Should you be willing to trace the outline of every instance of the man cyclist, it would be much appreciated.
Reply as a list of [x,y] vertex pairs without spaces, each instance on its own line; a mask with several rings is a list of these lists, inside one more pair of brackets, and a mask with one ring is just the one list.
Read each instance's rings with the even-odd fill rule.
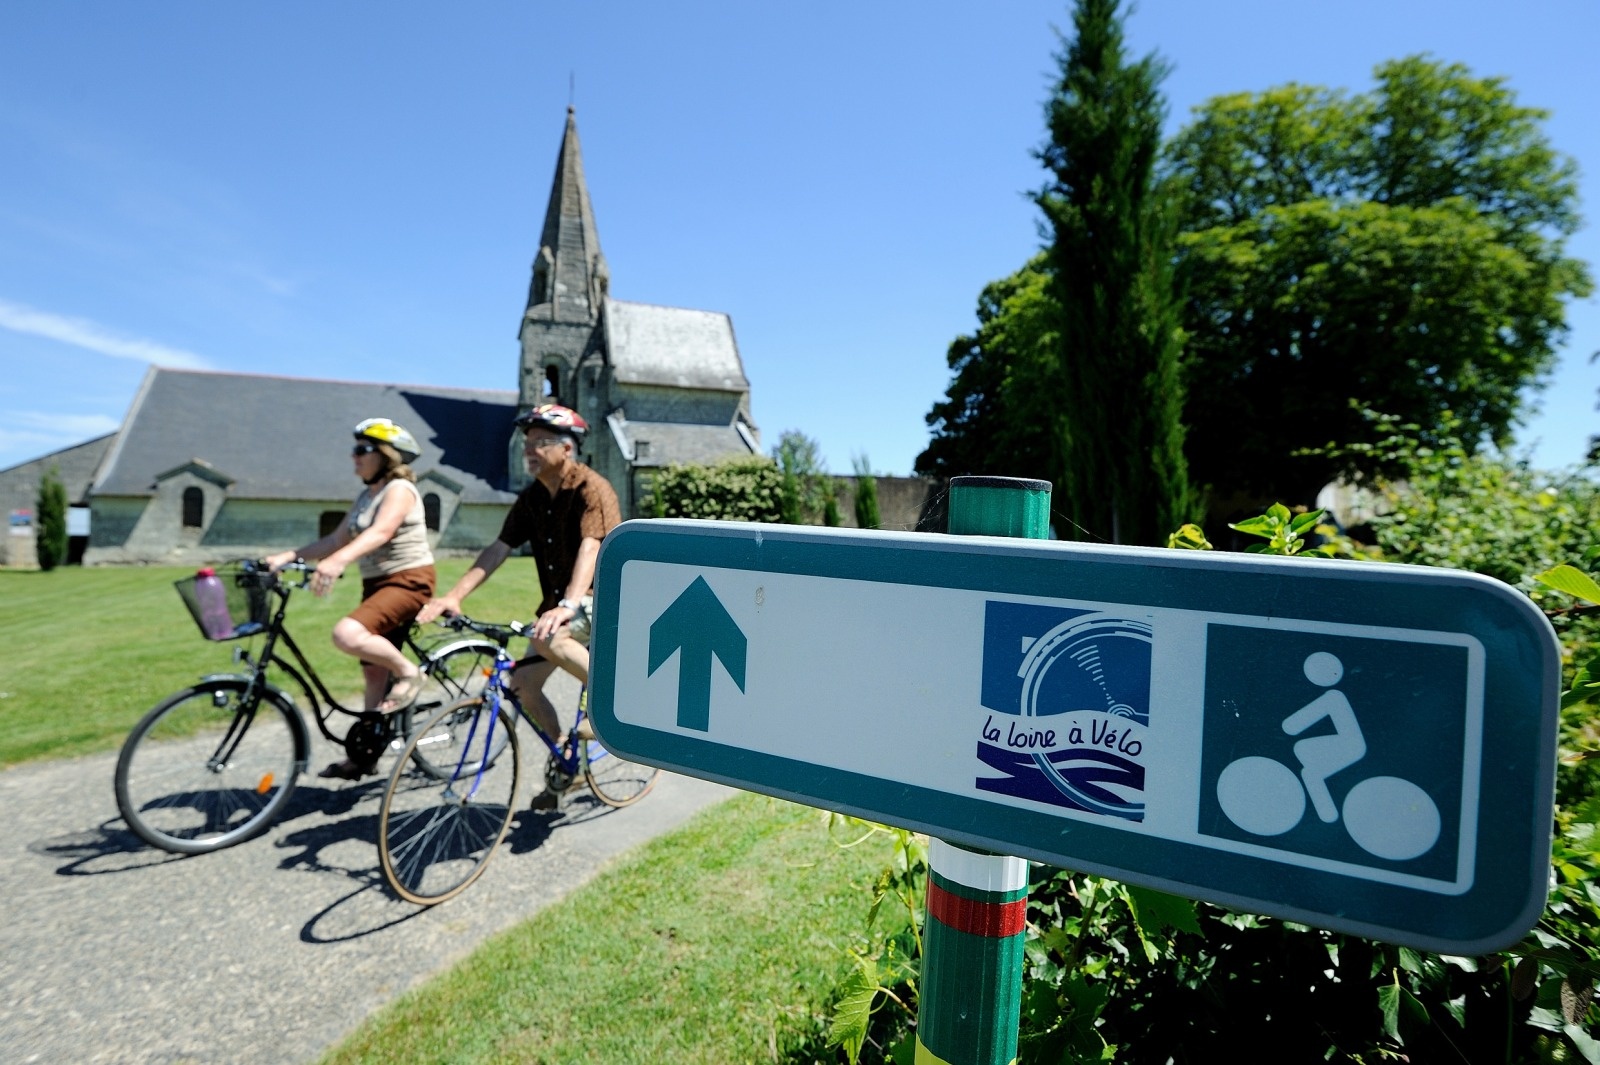
[[[548,403],[521,414],[514,424],[524,432],[524,459],[533,482],[519,494],[496,540],[480,553],[474,563],[446,594],[430,600],[415,617],[419,624],[460,612],[463,601],[495,572],[510,554],[525,542],[531,545],[544,595],[530,637],[529,654],[517,663],[511,679],[520,700],[547,735],[558,740],[562,735],[556,711],[542,690],[558,666],[587,684],[594,578],[601,539],[621,520],[617,494],[605,478],[577,460],[577,449],[588,429],[586,421],[570,408]],[[534,798],[534,809],[555,809],[559,795],[549,790]]]

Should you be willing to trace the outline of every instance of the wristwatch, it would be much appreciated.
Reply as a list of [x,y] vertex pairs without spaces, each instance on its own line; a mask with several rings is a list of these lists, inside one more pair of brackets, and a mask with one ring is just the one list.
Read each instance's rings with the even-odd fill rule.
[[580,611],[581,607],[580,603],[563,598],[558,601],[558,606],[567,608],[575,614]]

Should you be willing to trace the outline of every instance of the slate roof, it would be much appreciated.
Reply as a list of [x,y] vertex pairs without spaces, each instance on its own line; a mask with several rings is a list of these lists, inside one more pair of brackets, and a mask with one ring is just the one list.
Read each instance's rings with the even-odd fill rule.
[[463,503],[509,503],[515,497],[508,489],[508,445],[518,395],[514,392],[187,371],[151,367],[141,385],[118,438],[96,475],[93,491],[100,495],[151,496],[159,476],[195,459],[231,481],[231,498],[349,501],[360,489],[349,459],[353,425],[368,417],[388,417],[412,431],[423,451],[412,467],[420,477],[434,469],[462,485]]
[[608,298],[604,302],[605,324],[610,360],[616,380],[626,384],[650,384],[740,392],[749,390],[734,335],[731,319],[727,314],[620,301]]
[[[713,464],[719,461],[760,453],[753,439],[740,432],[736,424],[715,425],[625,420],[613,414],[607,421],[623,452],[636,466],[651,467],[669,464]],[[649,445],[640,454],[640,443]]]

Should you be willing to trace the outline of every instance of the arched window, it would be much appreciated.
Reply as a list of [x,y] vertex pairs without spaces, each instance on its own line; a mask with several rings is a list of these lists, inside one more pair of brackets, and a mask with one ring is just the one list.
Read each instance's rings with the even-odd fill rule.
[[536,306],[549,301],[548,268],[542,259],[535,265],[534,270],[531,299],[531,304]]
[[187,528],[201,528],[204,523],[203,519],[204,497],[201,489],[195,486],[189,486],[182,491],[182,527]]
[[439,495],[434,492],[428,492],[423,497],[423,503],[425,518],[425,523],[427,530],[436,532],[440,529],[441,509],[441,503]]
[[560,373],[559,368],[554,365],[548,365],[545,369],[544,395],[554,402],[558,400],[560,393],[559,385]]

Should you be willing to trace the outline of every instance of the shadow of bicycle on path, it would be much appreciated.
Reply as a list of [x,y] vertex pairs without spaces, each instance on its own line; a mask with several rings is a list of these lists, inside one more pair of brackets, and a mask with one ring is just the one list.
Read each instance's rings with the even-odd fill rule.
[[52,861],[67,860],[54,870],[57,876],[78,877],[133,872],[183,860],[186,856],[166,852],[151,847],[126,827],[120,817],[112,817],[90,829],[36,840],[27,845],[27,851]]

